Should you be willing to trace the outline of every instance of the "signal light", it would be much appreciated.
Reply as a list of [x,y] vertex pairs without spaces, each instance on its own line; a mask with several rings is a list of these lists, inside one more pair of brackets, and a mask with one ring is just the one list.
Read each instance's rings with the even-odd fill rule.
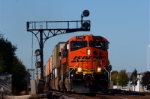
[[87,29],[91,28],[90,27],[90,25],[89,21],[86,21],[82,23],[82,28]]
[[37,56],[41,55],[40,54],[40,49],[39,49],[35,50],[36,57]]
[[81,27],[84,29],[90,29],[90,21],[83,21],[83,17],[88,17],[90,13],[88,10],[84,10],[81,16]]
[[89,16],[90,12],[88,10],[84,10],[82,14],[82,16],[87,17]]
[[39,61],[37,61],[35,65],[37,68],[40,67],[41,62]]

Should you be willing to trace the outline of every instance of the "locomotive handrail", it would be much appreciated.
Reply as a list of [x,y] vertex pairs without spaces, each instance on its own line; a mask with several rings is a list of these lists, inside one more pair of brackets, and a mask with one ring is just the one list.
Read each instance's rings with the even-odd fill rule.
[[77,64],[79,64],[77,60],[76,59],[76,63],[74,67],[73,69],[69,71],[69,84],[70,82],[70,73],[74,68],[75,70],[75,66],[77,66]]
[[108,72],[106,68],[104,68],[104,66],[102,64],[101,60],[99,58],[100,62],[100,63],[102,67],[108,74],[108,78],[110,78],[110,73]]

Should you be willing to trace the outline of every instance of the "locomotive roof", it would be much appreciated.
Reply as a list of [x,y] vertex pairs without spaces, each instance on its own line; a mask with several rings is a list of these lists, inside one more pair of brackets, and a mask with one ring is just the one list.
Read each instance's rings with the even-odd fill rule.
[[77,35],[72,37],[67,40],[69,40],[78,36],[99,36],[106,40],[107,42],[108,40],[104,37],[99,35],[87,34],[83,34],[81,35]]

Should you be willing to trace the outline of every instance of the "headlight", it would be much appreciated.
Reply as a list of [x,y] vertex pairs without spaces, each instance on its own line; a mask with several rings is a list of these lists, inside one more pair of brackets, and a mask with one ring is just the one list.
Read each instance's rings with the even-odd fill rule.
[[90,55],[91,51],[92,50],[87,50],[87,55]]
[[97,72],[101,72],[102,68],[100,67],[98,67],[97,70]]
[[82,68],[80,67],[78,67],[77,70],[78,72],[82,72]]

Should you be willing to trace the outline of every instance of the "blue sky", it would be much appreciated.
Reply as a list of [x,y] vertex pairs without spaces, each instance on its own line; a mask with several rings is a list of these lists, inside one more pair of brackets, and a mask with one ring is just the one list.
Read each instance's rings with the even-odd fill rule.
[[[86,34],[100,35],[108,39],[110,43],[108,53],[109,51],[109,58],[110,62],[113,67],[113,70],[118,70],[125,69],[132,72],[136,68],[138,72],[142,72],[147,70],[147,47],[150,43],[150,36],[149,25],[150,21],[149,18],[150,10],[150,6],[149,0],[85,0],[27,0],[0,0],[0,31],[4,33],[4,37],[11,41],[15,45],[19,48],[17,49],[16,54],[23,62],[27,68],[35,67],[34,63],[32,64],[32,58],[31,60],[32,52],[32,34],[26,31],[26,21],[51,21],[76,20],[80,20],[80,17],[83,10],[87,9],[90,11],[90,15],[87,19],[91,20],[91,32],[78,32],[70,34],[65,34],[54,37],[45,42],[44,49],[44,64],[47,62],[48,56],[49,58],[54,47],[58,42],[62,41],[66,41],[71,37],[75,35]],[[33,52],[39,47],[37,40],[34,35],[33,40],[34,40],[33,45]],[[35,57],[33,58],[34,62],[35,62]],[[149,55],[150,53],[150,47],[149,49]],[[148,58],[150,60],[150,54]]]

